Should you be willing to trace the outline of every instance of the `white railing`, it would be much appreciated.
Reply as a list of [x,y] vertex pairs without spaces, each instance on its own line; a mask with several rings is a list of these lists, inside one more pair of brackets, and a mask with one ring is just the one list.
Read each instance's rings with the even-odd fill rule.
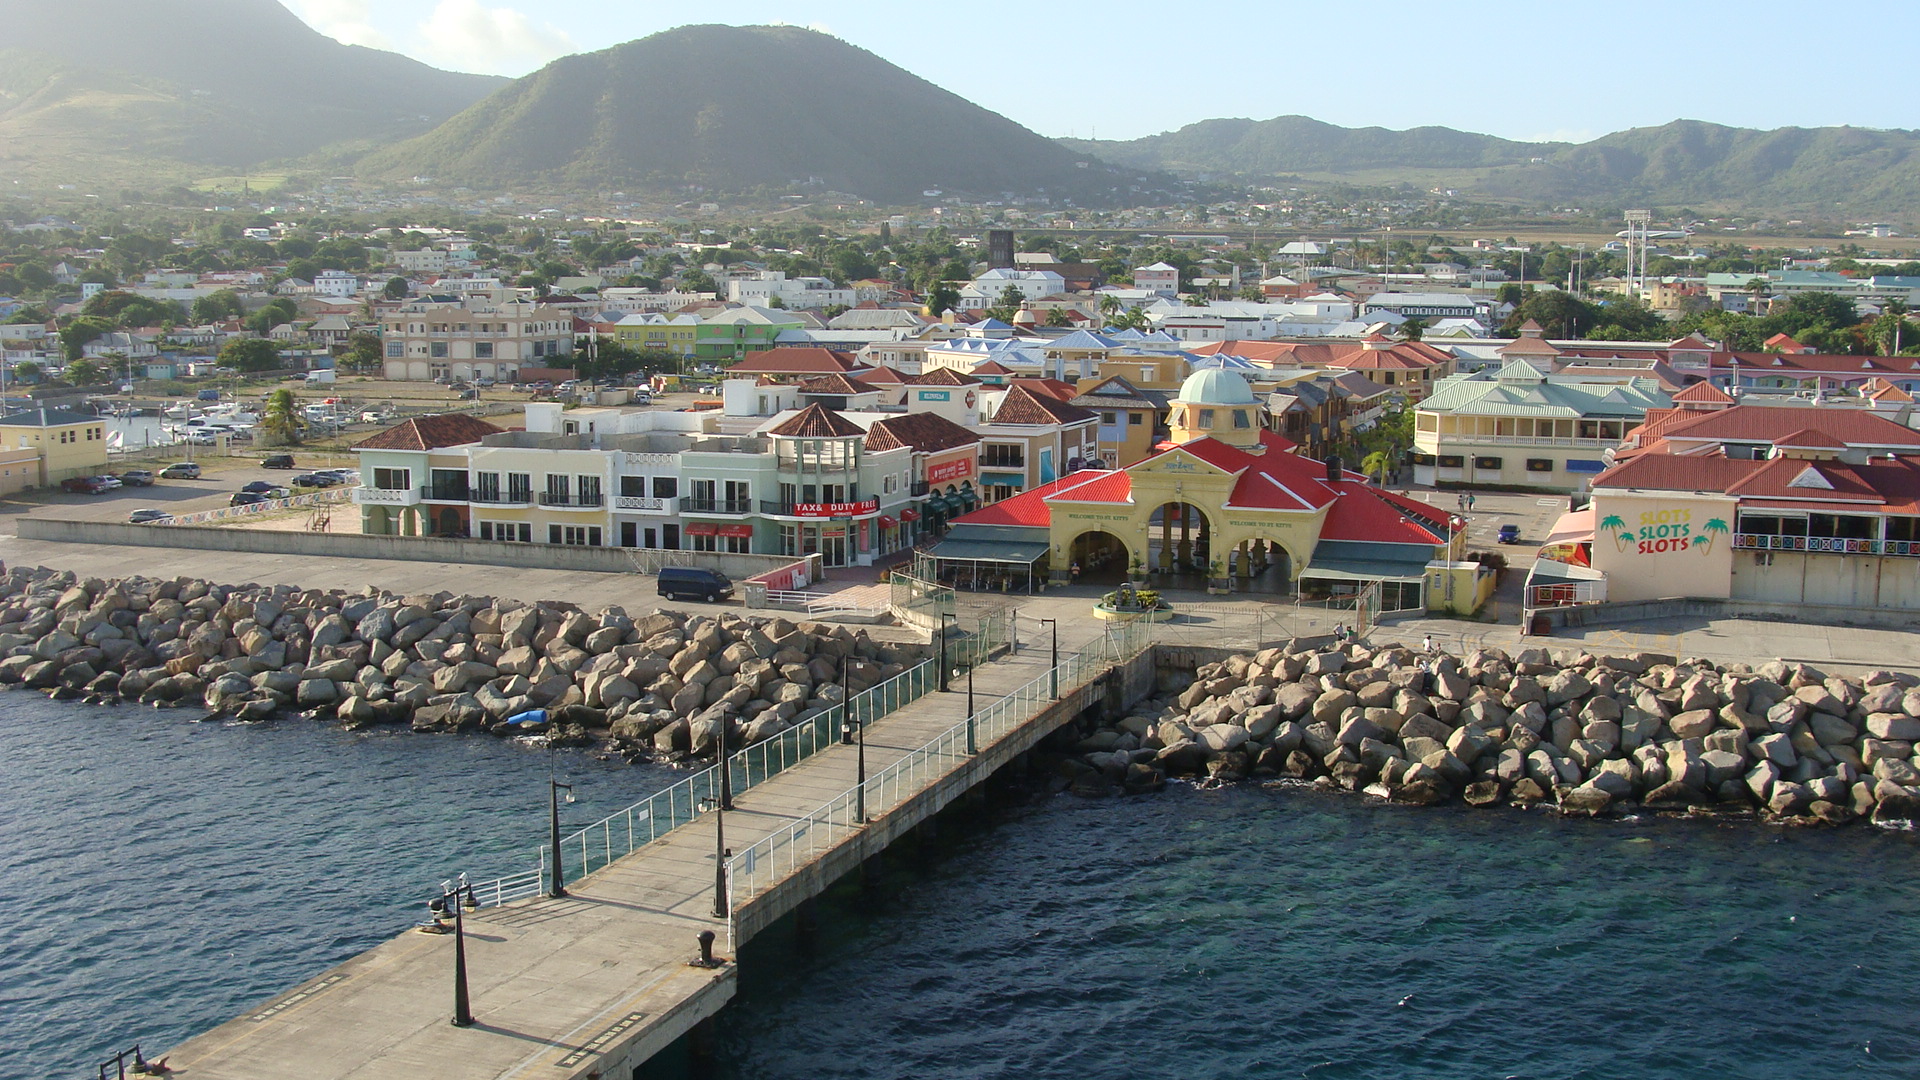
[[421,501],[420,490],[415,488],[389,489],[366,487],[355,487],[350,489],[353,501],[360,504],[399,505],[415,505]]
[[618,510],[626,510],[662,513],[669,512],[672,500],[663,498],[639,497],[615,495],[613,499],[614,508]]
[[728,863],[730,905],[736,911],[743,901],[764,892],[857,832],[864,824],[857,818],[862,810],[869,818],[889,811],[952,770],[957,763],[1028,722],[1048,702],[1077,691],[1112,664],[1135,656],[1151,644],[1152,624],[1135,622],[1112,628],[1085,651],[1067,655],[1053,668],[975,713],[971,719],[954,725],[915,751],[867,779],[865,785],[844,792],[806,816],[784,826],[732,857]]
[[546,878],[543,870],[536,870],[471,885],[477,905],[482,908],[500,906],[514,901],[539,895],[545,891]]

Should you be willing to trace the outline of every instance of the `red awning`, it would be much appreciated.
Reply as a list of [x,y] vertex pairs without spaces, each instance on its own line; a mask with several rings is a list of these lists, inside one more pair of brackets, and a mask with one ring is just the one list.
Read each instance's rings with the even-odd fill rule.
[[891,528],[896,527],[899,523],[894,517],[883,515],[877,519],[881,527],[886,528]]
[[911,522],[920,520],[921,516],[920,512],[916,509],[912,508],[906,508],[901,512],[900,519],[903,521]]
[[714,536],[719,534],[719,525],[715,523],[701,522],[693,522],[687,524],[683,530],[686,535],[693,536]]
[[724,537],[751,537],[754,533],[753,525],[741,523],[739,524],[723,524],[719,526],[717,535]]

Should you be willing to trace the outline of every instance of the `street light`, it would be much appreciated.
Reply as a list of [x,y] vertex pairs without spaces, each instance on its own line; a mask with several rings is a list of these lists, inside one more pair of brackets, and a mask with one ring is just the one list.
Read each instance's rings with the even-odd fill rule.
[[548,896],[554,899],[566,898],[568,894],[564,886],[564,873],[562,855],[559,810],[560,800],[559,793],[563,788],[567,793],[565,801],[570,804],[575,801],[571,785],[561,783],[550,776],[550,803],[549,836],[552,855],[552,876]]
[[1058,671],[1059,665],[1057,623],[1057,619],[1041,619],[1037,621],[1050,626],[1052,634],[1051,643],[1051,665],[1050,669],[1051,697],[1057,701],[1059,697],[1059,686]]
[[442,894],[427,903],[434,922],[421,928],[433,933],[447,933],[449,919],[456,940],[454,979],[454,1013],[450,1023],[457,1027],[468,1027],[474,1024],[470,1006],[464,936],[463,913],[478,910],[477,900],[466,876],[463,872],[456,879],[441,882]]
[[957,629],[957,617],[952,613],[943,611],[941,615],[940,640],[940,682],[939,691],[948,692],[950,688],[949,684],[947,658],[947,628],[948,620],[952,620]]
[[710,795],[700,799],[701,808],[714,811],[716,823],[716,869],[713,917],[723,919],[729,916],[727,897],[727,864],[731,851],[726,848],[724,840],[724,815],[725,807],[721,799]]
[[974,687],[974,669],[971,665],[967,670],[967,751],[970,756],[978,753],[977,744]]
[[856,821],[863,823],[867,820],[865,810],[865,793],[866,773],[864,753],[864,722],[856,720],[846,692],[846,678],[847,658],[843,656],[841,660],[841,681],[843,706],[842,743],[855,743],[857,750]]

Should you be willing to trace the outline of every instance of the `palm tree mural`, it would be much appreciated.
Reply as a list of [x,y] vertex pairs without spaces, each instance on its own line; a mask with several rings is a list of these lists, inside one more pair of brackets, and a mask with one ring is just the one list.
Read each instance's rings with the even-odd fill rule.
[[[1604,531],[1625,530],[1625,521],[1618,514],[1610,514],[1600,521],[1599,528]],[[1633,538],[1631,534],[1623,531],[1616,534],[1617,545],[1620,552],[1625,553]]]
[[1704,545],[1702,549],[1702,554],[1711,554],[1717,537],[1729,533],[1729,526],[1723,519],[1712,518],[1703,525],[1704,535],[1695,539],[1696,543]]

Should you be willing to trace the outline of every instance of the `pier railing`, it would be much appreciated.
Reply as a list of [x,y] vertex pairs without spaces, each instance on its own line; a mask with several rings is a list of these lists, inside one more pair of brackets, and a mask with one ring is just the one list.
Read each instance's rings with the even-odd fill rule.
[[739,852],[729,860],[729,901],[733,908],[778,883],[863,827],[858,815],[863,809],[869,817],[897,806],[974,753],[978,747],[1000,739],[1032,718],[1048,700],[1076,691],[1110,665],[1134,657],[1151,645],[1152,626],[1142,620],[1114,627],[1085,650],[1062,657],[1060,664],[976,712],[972,719],[955,725],[918,749],[867,779],[863,789],[857,786]]
[[[932,692],[938,687],[941,660],[937,655],[772,737],[728,755],[730,790],[735,794],[749,790],[839,740],[849,708],[856,723],[868,724]],[[699,817],[720,794],[720,764],[708,767],[647,798],[560,839],[565,884],[576,881]],[[982,616],[969,631],[947,642],[946,663],[965,669],[980,663],[1012,641],[1013,625],[1011,611]],[[535,869],[473,886],[480,906],[489,907],[549,891],[553,861],[548,844],[535,849]]]

